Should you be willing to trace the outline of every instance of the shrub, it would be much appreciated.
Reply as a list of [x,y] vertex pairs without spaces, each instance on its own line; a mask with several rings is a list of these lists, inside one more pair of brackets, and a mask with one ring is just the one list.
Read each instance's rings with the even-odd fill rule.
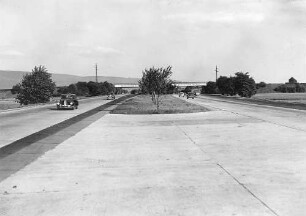
[[217,87],[215,82],[210,81],[208,82],[207,82],[206,86],[202,86],[201,93],[204,94],[217,94],[218,92]]
[[250,97],[256,94],[256,85],[254,79],[251,77],[250,77],[248,73],[238,72],[236,74],[235,72],[234,83],[235,90],[239,96],[244,97]]
[[151,97],[153,102],[156,106],[157,113],[159,110],[159,108],[161,100],[160,96],[164,94],[168,94],[169,92],[169,88],[173,85],[173,81],[170,78],[172,74],[172,68],[173,67],[169,66],[166,68],[156,68],[152,67],[149,69],[144,69],[142,77],[140,81],[139,79],[139,83],[140,91],[144,94],[151,94]]
[[257,89],[266,87],[266,83],[264,82],[259,82],[261,83],[257,83],[256,86]]
[[294,78],[292,76],[289,80],[289,84],[296,84],[297,82],[298,81]]
[[19,84],[17,84],[13,86],[11,90],[11,93],[14,94],[18,94],[21,90],[21,85]]
[[35,66],[31,73],[24,76],[21,83],[18,85],[20,85],[20,89],[16,98],[19,103],[23,105],[38,103],[44,103],[49,101],[52,96],[55,89],[55,84],[52,80],[51,78],[51,74],[48,73],[46,67],[42,66],[37,67]]
[[137,89],[133,89],[132,91],[131,89],[131,94],[138,94],[139,92],[139,90]]
[[222,95],[227,94],[225,95],[230,95],[232,96],[236,94],[234,83],[234,79],[233,77],[229,77],[221,76],[217,79],[217,83],[216,84],[219,90],[219,91]]

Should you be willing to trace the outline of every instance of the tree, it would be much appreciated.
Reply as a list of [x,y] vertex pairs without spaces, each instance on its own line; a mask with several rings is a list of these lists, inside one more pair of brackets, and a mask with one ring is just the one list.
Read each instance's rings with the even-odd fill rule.
[[241,72],[237,72],[236,74],[235,72],[234,82],[235,90],[239,96],[244,97],[250,97],[256,94],[256,84],[253,78],[249,76],[248,72],[246,73]]
[[77,94],[78,90],[76,84],[70,84],[67,88],[68,93],[67,91],[67,93]]
[[106,81],[102,83],[102,85],[104,89],[104,91],[102,91],[102,94],[108,94],[116,92],[114,91],[116,90],[114,85],[113,84]]
[[85,82],[80,82],[76,83],[76,85],[78,90],[77,95],[81,95],[85,96],[89,95],[89,90],[87,86],[87,83]]
[[234,95],[236,94],[234,83],[234,79],[236,78],[232,77],[220,76],[217,80],[216,85],[218,88],[221,94],[224,95],[224,94],[233,96]]
[[184,90],[183,90],[186,94],[192,91],[192,87],[190,86],[186,86]]
[[292,76],[289,80],[289,83],[292,84],[296,84],[297,82],[298,81],[294,78]]
[[35,66],[31,73],[24,76],[20,84],[20,90],[18,93],[16,98],[19,102],[19,103],[23,105],[39,103],[44,103],[49,101],[55,89],[55,84],[52,80],[51,78],[51,74],[48,73],[46,67],[42,66],[37,67]]
[[305,86],[302,85],[298,83],[295,84],[296,92],[297,92],[301,93],[306,91]]
[[304,92],[306,91],[305,87],[301,84],[297,83],[293,84],[285,83],[287,84],[283,84],[275,88],[274,90],[277,92],[287,93]]
[[202,88],[201,93],[204,94],[216,94],[218,93],[217,89],[216,82],[208,81],[210,82],[207,82],[206,86],[202,86]]
[[169,66],[166,68],[155,68],[153,67],[149,69],[145,69],[145,71],[143,71],[143,75],[141,79],[140,81],[139,79],[139,85],[141,93],[147,94],[151,94],[152,100],[153,102],[156,106],[157,112],[159,111],[160,101],[160,95],[168,93],[169,87],[169,86],[173,85],[173,81],[170,78],[172,74],[172,68],[173,67]]
[[266,83],[265,82],[261,82],[257,84],[256,83],[256,87],[257,89],[266,87]]
[[15,85],[14,85],[11,90],[12,95],[13,94],[16,94],[20,92],[21,91],[21,87],[20,83]]
[[101,85],[98,85],[100,84],[92,81],[91,81],[87,83],[87,87],[89,91],[90,96],[96,96],[100,94],[101,94]]

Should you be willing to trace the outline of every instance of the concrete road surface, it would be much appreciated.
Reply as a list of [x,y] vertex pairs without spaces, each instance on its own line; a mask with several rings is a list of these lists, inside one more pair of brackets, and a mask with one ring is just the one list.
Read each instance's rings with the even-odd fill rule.
[[55,104],[34,107],[21,109],[17,109],[8,111],[0,111],[0,148],[9,144],[12,142],[51,126],[85,112],[108,102],[110,100],[106,100],[106,96],[101,97],[97,97],[85,99],[80,100],[80,104],[78,110],[57,110]]
[[[29,165],[11,175],[0,183],[0,215],[156,215],[248,215],[288,215],[292,216],[305,215],[306,209],[306,149],[305,112],[229,103],[221,101],[213,101],[203,97],[191,101],[210,107],[212,111],[202,113],[158,115],[99,115],[99,119],[41,156]],[[41,147],[52,144],[43,141]]]

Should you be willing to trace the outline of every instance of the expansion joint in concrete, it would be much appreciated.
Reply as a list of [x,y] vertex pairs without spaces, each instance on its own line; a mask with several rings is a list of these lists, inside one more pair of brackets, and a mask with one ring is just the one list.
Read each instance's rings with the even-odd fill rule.
[[220,163],[216,162],[213,158],[211,158],[209,154],[203,150],[200,146],[180,127],[173,122],[174,125],[190,140],[192,144],[198,147],[200,151],[201,151],[206,155],[208,156],[210,161],[211,161],[215,164],[224,172],[229,176],[239,185],[245,190],[254,198],[257,200],[274,215],[277,216],[281,216],[278,214],[262,200],[252,192],[249,188],[239,181],[236,177],[223,167]]
[[256,199],[263,205],[273,213],[274,215],[279,216],[279,214],[278,214],[262,200],[257,196],[247,187],[242,183],[234,176],[220,164],[218,163],[215,164],[218,166],[226,173],[235,181],[242,187],[250,194]]

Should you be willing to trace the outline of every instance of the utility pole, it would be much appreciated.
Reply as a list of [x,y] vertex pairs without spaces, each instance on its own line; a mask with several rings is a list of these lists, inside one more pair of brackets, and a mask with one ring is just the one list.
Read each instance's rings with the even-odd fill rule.
[[98,83],[97,71],[98,69],[97,62],[95,65],[96,79],[96,83]]
[[218,68],[216,64],[216,70],[215,68],[216,76],[216,82],[217,84],[218,75],[217,75],[219,71],[218,72]]

